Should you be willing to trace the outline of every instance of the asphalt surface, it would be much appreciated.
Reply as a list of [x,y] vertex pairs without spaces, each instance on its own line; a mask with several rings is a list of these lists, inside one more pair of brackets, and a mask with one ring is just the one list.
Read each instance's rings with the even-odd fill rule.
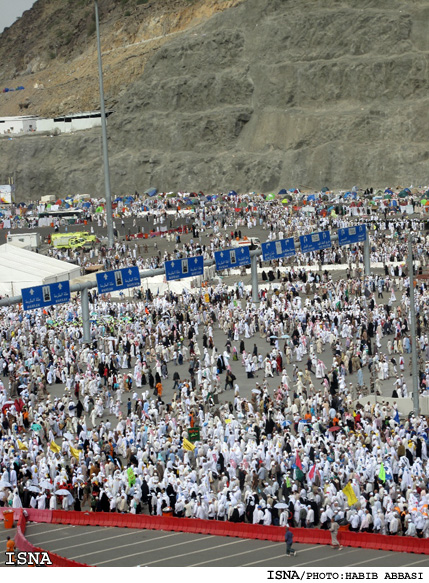
[[76,561],[100,567],[282,567],[391,567],[422,567],[429,566],[429,557],[423,555],[380,551],[346,547],[339,551],[324,545],[312,545],[294,544],[298,556],[286,557],[284,543],[171,532],[115,528],[85,527],[28,523],[26,530],[26,538],[32,543],[44,549]]

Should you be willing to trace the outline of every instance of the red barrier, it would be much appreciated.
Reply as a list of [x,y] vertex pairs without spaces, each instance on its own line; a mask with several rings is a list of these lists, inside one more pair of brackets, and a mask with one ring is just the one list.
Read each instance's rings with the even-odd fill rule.
[[27,513],[27,521],[42,523],[52,523],[52,511],[48,510],[41,510],[29,508],[24,511]]
[[[16,508],[15,513],[18,519],[17,531],[15,537],[15,543],[19,550],[34,552],[44,552],[44,550],[31,544],[25,537],[24,534],[27,521],[32,515],[33,518],[44,518],[47,520],[38,520],[41,522],[51,522],[52,515],[52,511],[37,511],[33,509],[24,510]],[[55,554],[48,551],[49,557],[52,563],[51,567],[89,567],[89,565],[70,560]]]
[[68,512],[64,511],[53,510],[52,513],[52,524],[69,524],[68,520],[67,519],[67,513]]
[[[170,531],[220,536],[225,536],[281,542],[284,540],[284,528],[238,523],[192,519],[129,514],[39,510],[27,509],[28,520],[58,524],[65,524],[101,526]],[[344,546],[401,552],[409,552],[429,555],[429,545],[427,539],[423,539],[341,531],[338,536],[340,543]],[[295,542],[305,544],[320,544],[329,545],[331,540],[329,531],[318,529],[292,528]],[[15,519],[26,521],[21,515],[21,509],[15,509]],[[26,539],[20,539],[23,545]]]

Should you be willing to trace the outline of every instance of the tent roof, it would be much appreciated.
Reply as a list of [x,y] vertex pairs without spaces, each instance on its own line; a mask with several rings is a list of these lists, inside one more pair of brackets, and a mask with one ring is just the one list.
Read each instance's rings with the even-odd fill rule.
[[45,283],[53,283],[59,281],[70,280],[80,275],[80,270],[79,266],[48,257],[10,244],[5,244],[0,246],[0,294],[16,295],[20,293],[21,289],[33,285],[41,285]]

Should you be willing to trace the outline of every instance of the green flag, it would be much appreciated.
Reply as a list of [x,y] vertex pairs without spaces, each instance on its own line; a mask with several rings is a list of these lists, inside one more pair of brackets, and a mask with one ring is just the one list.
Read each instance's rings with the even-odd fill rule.
[[296,468],[295,471],[295,478],[300,482],[302,482],[304,478],[304,473],[298,468]]
[[378,476],[381,481],[384,482],[386,481],[386,476],[384,466],[382,462],[381,464],[379,474]]
[[129,467],[127,473],[129,486],[133,486],[136,480],[136,476],[135,475],[132,467]]

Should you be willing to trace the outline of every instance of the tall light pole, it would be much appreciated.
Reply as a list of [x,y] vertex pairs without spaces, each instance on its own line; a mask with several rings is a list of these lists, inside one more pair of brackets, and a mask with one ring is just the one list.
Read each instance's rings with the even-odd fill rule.
[[114,247],[114,242],[112,208],[110,184],[110,177],[108,151],[107,138],[107,131],[105,110],[103,76],[102,67],[101,48],[99,24],[98,5],[97,0],[94,0],[95,15],[97,42],[98,59],[99,79],[100,103],[102,134],[105,188],[107,230],[108,244],[109,249]]
[[412,248],[412,236],[410,231],[408,237],[408,267],[410,291],[410,326],[412,349],[412,369],[413,391],[413,410],[416,417],[418,417],[420,412],[419,405],[419,374],[417,358],[417,345],[418,339],[416,335],[416,319],[415,308],[414,285],[413,251]]

